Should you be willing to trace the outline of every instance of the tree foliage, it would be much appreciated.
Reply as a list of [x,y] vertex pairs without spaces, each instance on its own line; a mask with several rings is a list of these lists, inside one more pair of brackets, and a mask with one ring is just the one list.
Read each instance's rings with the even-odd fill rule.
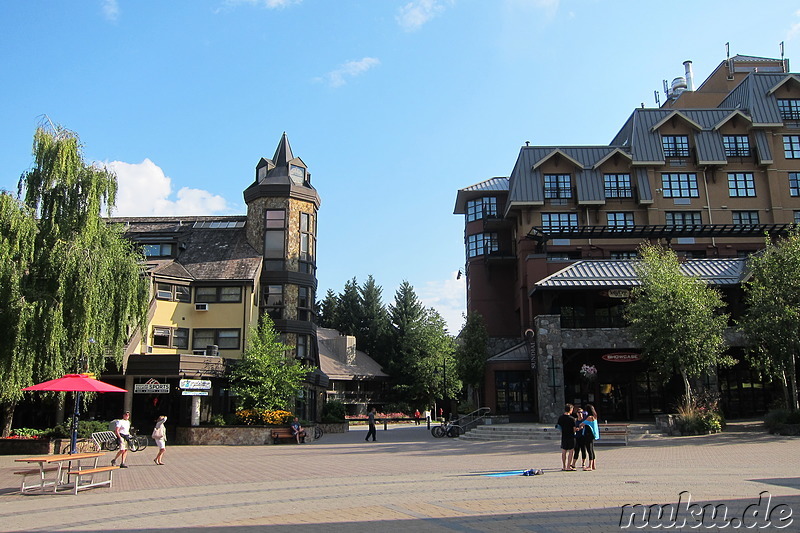
[[635,269],[641,284],[633,290],[632,299],[625,311],[634,338],[641,344],[644,357],[665,382],[677,372],[682,376],[687,398],[691,397],[689,378],[700,377],[715,365],[730,365],[734,361],[725,354],[724,332],[729,316],[719,311],[725,306],[718,291],[681,272],[679,259],[672,250],[649,244],[640,249],[641,260],[636,264]]
[[357,336],[360,327],[361,319],[361,299],[357,282],[355,277],[345,283],[344,291],[338,296],[338,303],[334,320],[335,328],[341,333],[345,335]]
[[412,399],[423,402],[429,406],[435,398],[451,399],[458,397],[462,389],[462,382],[459,375],[455,354],[455,341],[447,332],[447,324],[437,311],[431,307],[424,311],[423,319],[417,327],[418,349],[409,353],[409,367],[412,372],[411,387]]
[[[482,388],[487,357],[487,345],[489,338],[483,318],[479,313],[473,311],[467,314],[464,325],[458,337],[458,346],[456,351],[459,375],[465,384],[477,391]],[[481,404],[478,397],[476,404]]]
[[332,289],[328,289],[324,298],[317,306],[319,310],[318,322],[321,327],[328,328],[335,328],[335,317],[338,312],[338,298]]
[[786,405],[793,410],[798,409],[797,374],[797,355],[800,348],[800,230],[794,229],[787,238],[779,242],[774,242],[767,238],[765,251],[751,258],[751,279],[744,285],[746,312],[738,324],[748,340],[747,357],[752,366],[768,379],[778,381],[782,384]]
[[117,188],[115,175],[107,169],[85,164],[78,136],[70,130],[48,123],[38,128],[34,136],[32,168],[20,178],[19,192],[25,199],[20,203],[4,193],[0,202],[0,225],[3,229],[0,250],[3,299],[0,304],[4,342],[0,344],[0,367],[4,379],[0,389],[0,401],[6,405],[6,431],[10,426],[9,414],[21,396],[20,387],[78,370],[101,373],[105,367],[108,353],[118,365],[131,330],[136,326],[144,328],[149,292],[142,270],[143,256],[131,243],[122,237],[120,229],[110,226],[102,218],[103,208],[112,209]]
[[272,410],[276,409],[293,410],[293,401],[302,386],[303,378],[315,368],[303,364],[287,355],[291,347],[279,342],[279,335],[274,328],[274,323],[268,315],[263,315],[257,326],[250,331],[248,346],[241,359],[229,368],[228,373],[232,391],[238,398],[240,408]]
[[367,280],[359,289],[361,308],[359,315],[361,319],[357,336],[358,348],[369,355],[383,366],[388,365],[391,345],[389,337],[390,322],[388,313],[382,301],[382,289],[375,281],[372,275],[369,275]]

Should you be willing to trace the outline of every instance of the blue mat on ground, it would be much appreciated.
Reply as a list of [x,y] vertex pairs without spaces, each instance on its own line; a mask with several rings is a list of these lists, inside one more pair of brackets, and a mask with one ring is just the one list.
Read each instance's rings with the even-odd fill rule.
[[481,475],[488,477],[498,477],[513,476],[524,475],[528,476],[535,475],[540,475],[544,472],[540,469],[527,469],[525,470],[515,470],[502,472],[486,473]]

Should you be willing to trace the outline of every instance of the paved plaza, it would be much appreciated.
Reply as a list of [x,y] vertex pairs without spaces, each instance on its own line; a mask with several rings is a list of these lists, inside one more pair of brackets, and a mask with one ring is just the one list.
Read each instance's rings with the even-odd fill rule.
[[[485,532],[489,531],[580,532],[619,531],[623,505],[671,504],[679,509],[672,525],[690,517],[685,528],[660,526],[671,531],[710,531],[709,522],[692,518],[691,509],[682,513],[679,503],[726,505],[728,530],[767,525],[763,530],[800,531],[800,467],[797,462],[800,440],[766,434],[752,424],[732,424],[727,433],[699,437],[649,438],[623,446],[598,446],[598,471],[560,472],[558,442],[473,442],[433,438],[424,426],[398,426],[378,431],[378,443],[364,442],[365,429],[353,427],[349,433],[327,435],[313,444],[266,446],[170,446],[163,466],[154,465],[155,448],[129,454],[130,469],[115,471],[114,487],[90,489],[79,493],[19,494],[18,456],[0,456],[0,531],[154,531],[177,530],[198,533],[404,531]],[[626,513],[628,529],[654,530],[659,524],[654,512],[645,519],[631,519],[633,511]],[[486,474],[542,467],[544,476],[490,476]],[[663,520],[670,519],[667,506]]]

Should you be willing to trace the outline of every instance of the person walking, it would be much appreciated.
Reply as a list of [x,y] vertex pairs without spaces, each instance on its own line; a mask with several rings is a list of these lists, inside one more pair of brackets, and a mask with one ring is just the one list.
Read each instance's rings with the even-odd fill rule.
[[571,403],[567,403],[563,414],[559,416],[556,426],[562,432],[561,441],[561,455],[562,471],[576,471],[572,465],[575,443],[575,431],[576,429],[575,420],[571,415],[574,407]]
[[592,404],[588,404],[587,409],[588,413],[581,425],[584,427],[584,443],[587,453],[589,461],[589,465],[588,468],[584,468],[585,471],[591,471],[596,470],[596,457],[594,449],[594,442],[600,438],[597,412]]
[[159,450],[154,460],[155,464],[160,465],[164,465],[163,461],[163,457],[165,453],[166,441],[166,429],[164,425],[167,419],[166,415],[160,415],[156,421],[154,429],[151,436],[154,440],[155,444]]
[[112,467],[116,465],[118,458],[120,461],[119,468],[127,468],[125,461],[128,451],[128,447],[130,436],[130,411],[125,411],[121,419],[116,420],[115,428],[114,431],[119,445],[119,449],[111,463]]
[[376,440],[376,431],[375,418],[376,410],[373,406],[368,415],[368,424],[369,428],[365,441],[369,441],[370,436],[372,436],[372,441],[375,442]]

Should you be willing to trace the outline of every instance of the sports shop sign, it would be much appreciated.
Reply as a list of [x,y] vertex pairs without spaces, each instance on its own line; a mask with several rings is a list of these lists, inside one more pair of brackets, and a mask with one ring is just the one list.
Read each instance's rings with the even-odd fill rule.
[[134,394],[168,394],[170,391],[170,384],[166,383],[162,384],[152,378],[144,383],[134,384]]

